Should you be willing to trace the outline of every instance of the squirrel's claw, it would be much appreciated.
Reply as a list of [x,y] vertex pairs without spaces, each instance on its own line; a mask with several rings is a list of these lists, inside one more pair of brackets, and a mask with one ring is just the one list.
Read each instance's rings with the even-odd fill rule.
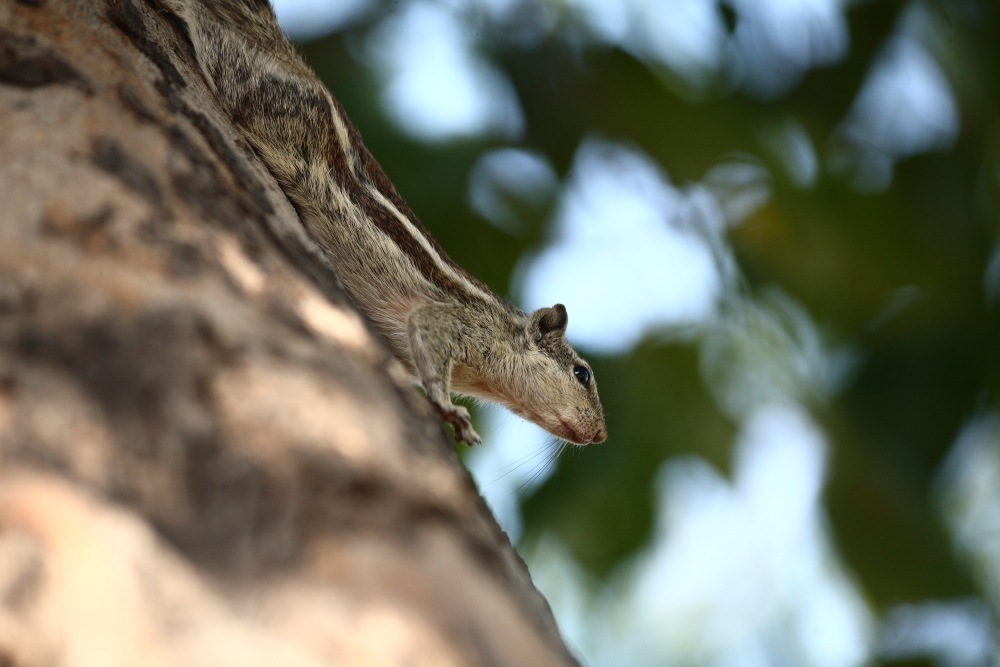
[[468,411],[465,407],[453,405],[440,409],[443,419],[454,427],[456,439],[469,445],[478,445],[482,443],[481,438],[472,426],[470,415]]

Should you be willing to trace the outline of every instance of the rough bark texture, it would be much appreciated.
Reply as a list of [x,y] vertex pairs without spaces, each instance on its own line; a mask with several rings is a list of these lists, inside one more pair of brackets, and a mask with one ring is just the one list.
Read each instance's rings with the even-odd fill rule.
[[337,288],[331,272],[303,235],[290,204],[211,102],[182,35],[149,0],[0,0],[0,666],[179,665],[575,665],[556,632],[549,610],[461,466],[438,421]]

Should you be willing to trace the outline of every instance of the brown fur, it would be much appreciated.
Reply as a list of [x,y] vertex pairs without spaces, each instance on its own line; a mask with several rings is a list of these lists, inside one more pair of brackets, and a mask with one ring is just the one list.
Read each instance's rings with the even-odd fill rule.
[[[267,0],[161,0],[191,41],[199,67],[219,103],[284,190],[312,238],[330,258],[347,292],[386,338],[393,351],[420,383],[445,420],[454,425],[458,439],[471,444],[479,441],[465,408],[451,403],[451,391],[502,404],[559,437],[580,444],[603,441],[607,433],[592,371],[565,340],[566,314],[561,304],[529,315],[501,299],[455,264],[411,212],[367,149],[340,106],[285,40]],[[585,386],[573,372],[582,367],[591,377]]]

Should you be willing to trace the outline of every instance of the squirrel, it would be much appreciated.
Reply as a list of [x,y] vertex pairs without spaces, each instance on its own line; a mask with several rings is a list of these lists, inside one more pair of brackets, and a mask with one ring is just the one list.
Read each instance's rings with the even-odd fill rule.
[[281,31],[268,0],[158,0],[192,45],[197,63],[213,97],[282,188],[315,244],[329,257],[346,292],[375,327],[445,421],[453,425],[457,439],[470,445],[481,443],[466,408],[452,403],[452,392],[503,405],[562,439],[580,445],[605,441],[607,431],[592,369],[566,341],[567,310],[560,304],[528,314],[499,297],[452,261],[404,202],[367,149],[338,102],[303,61]]

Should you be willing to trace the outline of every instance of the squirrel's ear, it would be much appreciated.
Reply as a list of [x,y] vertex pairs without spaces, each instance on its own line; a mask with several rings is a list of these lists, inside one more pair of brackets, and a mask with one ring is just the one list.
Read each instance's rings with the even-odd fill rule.
[[562,304],[556,304],[552,307],[538,309],[531,315],[528,326],[528,332],[532,339],[538,340],[554,334],[565,335],[568,319],[567,311]]

